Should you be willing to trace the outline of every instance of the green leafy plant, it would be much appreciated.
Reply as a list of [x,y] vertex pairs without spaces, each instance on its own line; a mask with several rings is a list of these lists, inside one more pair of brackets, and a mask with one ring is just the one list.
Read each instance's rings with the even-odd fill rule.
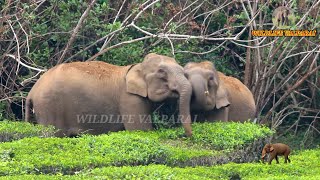
[[47,127],[40,125],[33,125],[29,123],[15,121],[11,121],[5,120],[0,122],[0,142],[4,142],[16,140],[21,139],[27,137],[32,137],[36,136],[41,137],[49,137],[53,136],[56,130],[53,126],[47,126]]
[[232,163],[208,167],[187,167],[183,168],[177,167],[171,167],[164,165],[157,165],[153,164],[146,166],[128,166],[116,167],[114,166],[97,168],[80,172],[76,175],[63,175],[59,174],[55,176],[51,175],[18,175],[5,177],[5,179],[49,179],[86,179],[90,178],[101,179],[209,179],[231,179],[229,178],[247,179],[301,179],[305,180],[310,179],[320,179],[320,168],[318,164],[318,158],[320,154],[320,149],[318,149],[302,151],[291,156],[292,163],[288,164],[276,164],[270,165],[258,163],[246,163],[238,164]]
[[[53,173],[72,174],[78,171],[95,167],[133,165],[146,165],[154,163],[161,164],[185,166],[196,165],[206,165],[215,164],[217,160],[224,158],[228,159],[228,153],[233,150],[233,147],[239,146],[245,143],[252,143],[258,138],[262,138],[271,134],[271,131],[253,124],[248,123],[244,124],[238,123],[221,123],[210,123],[200,124],[196,123],[193,126],[195,136],[192,139],[179,137],[183,132],[183,128],[167,129],[163,129],[148,132],[138,131],[130,132],[124,131],[97,136],[88,135],[84,135],[78,138],[57,138],[51,137],[47,138],[31,137],[12,142],[8,142],[0,144],[0,157],[3,157],[0,163],[0,175],[7,175],[33,173]],[[231,130],[244,129],[243,126],[249,126],[240,136],[226,133]],[[222,146],[217,144],[225,141],[229,141],[232,143],[224,143]],[[221,133],[220,137],[213,131]],[[226,148],[221,151],[221,147]]]

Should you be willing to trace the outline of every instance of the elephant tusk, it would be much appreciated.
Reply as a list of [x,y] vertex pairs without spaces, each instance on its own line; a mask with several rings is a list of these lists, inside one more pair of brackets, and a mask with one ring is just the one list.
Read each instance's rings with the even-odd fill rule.
[[208,95],[209,95],[209,91],[205,91],[205,94]]

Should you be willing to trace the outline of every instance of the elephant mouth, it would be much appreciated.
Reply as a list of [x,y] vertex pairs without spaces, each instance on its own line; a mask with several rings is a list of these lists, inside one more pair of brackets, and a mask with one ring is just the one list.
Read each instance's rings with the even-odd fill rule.
[[169,92],[169,90],[165,89],[158,89],[154,92],[158,95],[160,95],[165,94]]
[[204,110],[209,111],[213,109],[214,109],[214,105],[213,105],[209,103],[207,103],[204,108]]
[[211,97],[207,94],[206,93],[206,98],[204,103],[203,101],[203,107],[202,108],[207,111],[214,109],[215,105],[213,102],[214,102]]
[[179,98],[179,94],[178,92],[174,90],[163,89],[159,89],[154,92],[159,96],[167,95],[169,98]]
[[178,92],[174,90],[175,91],[171,91],[170,97],[173,98],[179,98],[180,96]]
[[193,94],[191,98],[191,103],[192,101],[191,105],[192,109],[196,110],[200,110],[209,111],[214,109],[215,108],[215,104],[213,103],[212,99],[207,99],[210,98],[206,96],[206,99],[204,101],[200,101],[202,103],[199,103],[199,101],[196,96]]

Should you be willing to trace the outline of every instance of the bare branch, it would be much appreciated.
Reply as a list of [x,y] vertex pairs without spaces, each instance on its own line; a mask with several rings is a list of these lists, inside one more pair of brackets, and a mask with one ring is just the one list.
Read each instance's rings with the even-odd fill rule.
[[146,36],[144,37],[135,39],[127,41],[122,42],[107,48],[106,48],[102,51],[101,51],[93,56],[86,61],[90,61],[94,60],[99,56],[108,51],[115,48],[120,47],[124,45],[130,44],[134,42],[143,41],[141,40],[149,39],[155,36]]
[[20,58],[17,57],[11,54],[5,54],[4,56],[10,57],[16,60],[18,63],[27,68],[30,69],[40,72],[44,72],[48,70],[46,69],[41,69],[33,67],[30,66],[20,61]]
[[85,11],[82,15],[78,22],[78,23],[74,29],[72,34],[62,54],[57,63],[58,64],[62,63],[65,56],[68,50],[73,43],[75,39],[75,38],[83,24],[84,21],[89,14],[89,13],[91,9],[94,5],[96,1],[97,0],[92,0],[91,2]]

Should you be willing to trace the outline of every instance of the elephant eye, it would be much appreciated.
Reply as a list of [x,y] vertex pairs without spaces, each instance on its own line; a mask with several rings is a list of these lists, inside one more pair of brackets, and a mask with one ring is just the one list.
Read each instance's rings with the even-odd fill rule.
[[160,68],[161,69],[158,69],[157,73],[159,78],[161,78],[166,79],[167,75],[166,71],[164,69]]
[[162,69],[159,69],[158,71],[159,73],[163,73],[166,72]]
[[158,74],[164,75],[165,74],[166,74],[165,70],[161,68],[159,69],[158,70]]
[[213,76],[209,76],[208,81],[208,85],[210,86],[214,86],[215,84],[214,77]]

